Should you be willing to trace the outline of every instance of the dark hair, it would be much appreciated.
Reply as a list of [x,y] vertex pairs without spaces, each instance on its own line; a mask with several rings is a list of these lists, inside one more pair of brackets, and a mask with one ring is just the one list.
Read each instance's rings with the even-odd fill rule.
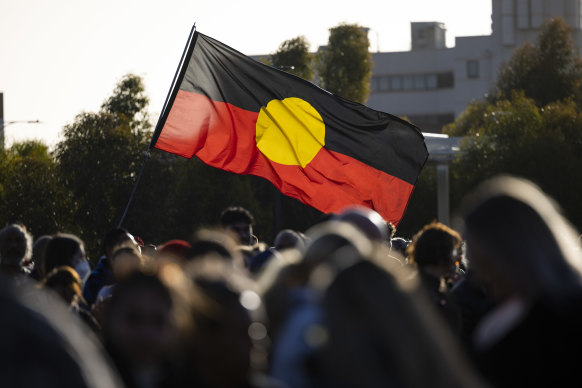
[[450,263],[453,258],[453,251],[461,246],[462,238],[458,232],[439,222],[433,222],[423,227],[414,237],[406,251],[410,261],[419,265],[437,265]]
[[171,291],[159,276],[157,273],[146,273],[139,271],[135,271],[122,280],[116,283],[115,289],[110,300],[109,311],[111,311],[118,306],[119,302],[129,294],[138,289],[149,289],[158,294],[171,306],[173,306],[173,299]]
[[39,266],[44,257],[44,253],[49,242],[52,240],[53,236],[49,235],[43,235],[36,240],[33,245],[33,251],[32,256],[33,260],[38,264],[35,265]]
[[120,227],[117,228],[114,228],[109,230],[104,236],[102,242],[101,254],[107,256],[108,252],[112,252],[113,248],[129,238],[130,234],[127,229]]
[[238,206],[232,206],[223,210],[220,217],[220,222],[222,226],[226,226],[238,222],[244,222],[254,226],[254,218],[252,214],[246,209],[242,207]]
[[78,252],[80,248],[84,246],[83,241],[75,235],[71,234],[57,234],[47,244],[44,254],[44,259],[42,265],[43,276],[46,276],[52,269],[62,266],[68,266],[73,267],[73,256]]
[[[570,295],[580,293],[582,282],[582,269],[580,265],[580,252],[575,243],[578,233],[564,216],[558,204],[537,185],[526,179],[505,175],[501,175],[484,182],[464,200],[461,207],[462,227],[466,235],[468,250],[474,254],[470,256],[470,264],[481,271],[487,271],[492,280],[498,283],[511,281],[511,287],[519,291],[523,296],[534,299],[543,299],[546,304],[555,308]],[[499,275],[506,274],[506,279]]]

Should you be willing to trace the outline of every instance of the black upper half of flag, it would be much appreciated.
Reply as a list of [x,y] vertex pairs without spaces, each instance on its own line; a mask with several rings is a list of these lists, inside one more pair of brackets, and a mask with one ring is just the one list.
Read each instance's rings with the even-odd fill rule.
[[414,185],[418,176],[428,157],[428,152],[421,131],[415,126],[393,115],[371,109],[361,104],[352,102],[332,94],[305,80],[254,60],[214,39],[197,32],[193,38],[189,55],[186,59],[178,84],[180,90],[202,94],[215,101],[228,103],[243,109],[257,113],[273,99],[281,100],[291,97],[303,99],[317,110],[325,123],[325,148],[349,156],[379,170]]

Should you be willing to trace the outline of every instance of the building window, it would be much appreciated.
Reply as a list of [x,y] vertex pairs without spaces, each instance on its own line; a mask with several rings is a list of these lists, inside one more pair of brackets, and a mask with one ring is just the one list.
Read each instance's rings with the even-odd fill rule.
[[371,78],[370,87],[371,92],[376,92],[380,91],[379,86],[379,77],[375,76],[374,76]]
[[421,74],[422,75],[415,75],[414,78],[414,89],[418,90],[422,90],[425,89],[425,75]]
[[466,62],[467,68],[467,77],[470,78],[479,78],[479,61],[477,60],[469,60]]
[[385,91],[389,90],[389,77],[387,76],[382,76],[380,79],[380,89],[381,91]]
[[400,76],[391,76],[390,78],[390,82],[391,90],[397,91],[402,89],[402,77]]
[[414,77],[411,75],[405,75],[403,78],[403,89],[406,90],[412,90],[414,86]]
[[526,29],[530,28],[530,7],[529,0],[517,0],[517,27],[520,29]]
[[437,87],[437,75],[435,74],[430,74],[426,76],[426,88],[429,89],[436,89]]
[[[445,88],[450,88],[454,86],[454,77],[453,72],[448,72],[444,73],[419,74],[397,75],[380,75],[372,77],[370,87],[372,92],[387,92],[410,91],[414,91],[433,90]],[[476,70],[478,75],[478,61],[475,61],[477,66]],[[468,72],[470,71],[468,67]]]
[[449,88],[454,87],[454,76],[453,72],[447,72],[445,73],[441,73],[437,74],[437,87],[440,88]]

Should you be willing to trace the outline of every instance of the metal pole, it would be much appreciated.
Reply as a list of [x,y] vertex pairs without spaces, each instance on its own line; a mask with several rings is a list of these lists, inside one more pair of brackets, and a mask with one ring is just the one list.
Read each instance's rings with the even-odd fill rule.
[[438,163],[436,167],[437,177],[437,214],[438,220],[442,223],[446,225],[450,225],[450,218],[449,187],[449,167],[448,163]]
[[4,120],[3,101],[3,93],[0,93],[0,150],[4,149],[4,137],[5,139],[4,130]]
[[273,185],[274,191],[274,231],[273,236],[275,236],[281,229],[281,194],[279,190],[275,187]]

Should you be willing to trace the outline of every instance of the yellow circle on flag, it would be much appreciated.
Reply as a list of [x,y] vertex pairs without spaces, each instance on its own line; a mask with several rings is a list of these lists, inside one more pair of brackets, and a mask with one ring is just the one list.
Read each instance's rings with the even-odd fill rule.
[[321,116],[307,101],[294,97],[279,100],[271,100],[266,107],[261,107],[256,124],[256,143],[259,150],[269,159],[277,163],[285,165],[298,165],[305,167],[316,155],[325,143],[325,125]]

